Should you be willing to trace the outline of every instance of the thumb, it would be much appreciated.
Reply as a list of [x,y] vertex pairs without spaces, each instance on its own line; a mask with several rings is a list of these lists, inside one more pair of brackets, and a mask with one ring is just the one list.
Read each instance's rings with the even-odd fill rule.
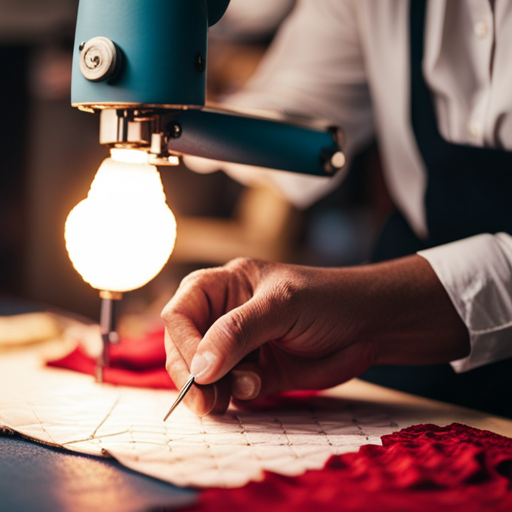
[[197,384],[210,384],[217,381],[225,375],[248,354],[262,345],[269,341],[281,338],[287,333],[294,322],[293,318],[288,318],[286,312],[289,308],[283,307],[282,301],[277,301],[265,296],[261,297],[255,296],[243,305],[232,310],[218,319],[209,329],[200,343],[192,360],[190,368],[191,373],[196,375]]

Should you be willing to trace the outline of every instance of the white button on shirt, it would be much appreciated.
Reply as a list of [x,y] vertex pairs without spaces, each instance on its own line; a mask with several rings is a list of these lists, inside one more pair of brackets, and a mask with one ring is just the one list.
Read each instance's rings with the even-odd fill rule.
[[480,38],[484,38],[487,34],[488,30],[488,26],[486,22],[487,21],[480,21],[474,24],[474,32],[476,36]]
[[473,139],[477,140],[480,138],[481,132],[481,128],[479,123],[477,122],[470,122],[468,126],[468,130]]
[[[341,126],[346,132],[346,154],[349,159],[376,133],[380,144],[387,186],[394,201],[419,236],[427,235],[424,199],[427,174],[410,125],[409,108],[409,2],[405,0],[299,0],[295,10],[283,26],[262,66],[245,91],[232,99],[233,104],[265,108],[277,108],[296,113],[324,117]],[[426,14],[424,68],[425,79],[433,95],[439,130],[444,138],[454,143],[497,148],[512,151],[512,0],[459,0],[429,0]],[[493,361],[512,356],[512,237],[506,234],[483,234],[420,253],[433,267],[469,330],[472,347],[471,356],[451,364],[459,372]],[[295,177],[292,173],[263,173],[266,180],[274,180],[297,206],[306,206],[338,184],[342,176],[328,182],[313,178]],[[236,175],[235,165],[229,169]]]
[[470,122],[468,127],[469,129],[470,134],[476,137],[480,134],[480,129],[479,125],[475,122]]

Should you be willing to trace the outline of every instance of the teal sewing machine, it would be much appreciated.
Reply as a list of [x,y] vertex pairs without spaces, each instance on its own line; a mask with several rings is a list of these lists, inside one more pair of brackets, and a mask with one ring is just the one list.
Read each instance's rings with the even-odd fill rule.
[[110,147],[146,149],[152,163],[163,165],[176,162],[175,156],[189,154],[219,160],[322,176],[331,176],[346,163],[341,149],[342,138],[340,129],[317,122],[299,122],[288,119],[257,116],[221,109],[204,108],[205,102],[208,28],[220,20],[230,0],[80,0],[77,22],[72,77],[72,105],[86,111],[101,111],[100,143]]

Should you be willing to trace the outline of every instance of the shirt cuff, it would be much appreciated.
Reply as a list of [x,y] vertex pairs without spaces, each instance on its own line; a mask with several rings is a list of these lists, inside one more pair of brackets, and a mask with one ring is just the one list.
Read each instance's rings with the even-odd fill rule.
[[446,290],[455,308],[467,327],[470,337],[471,351],[467,357],[450,362],[456,372],[464,372],[493,362],[512,357],[512,237],[504,233],[499,233],[495,235],[483,234],[426,250],[417,253],[428,261]]

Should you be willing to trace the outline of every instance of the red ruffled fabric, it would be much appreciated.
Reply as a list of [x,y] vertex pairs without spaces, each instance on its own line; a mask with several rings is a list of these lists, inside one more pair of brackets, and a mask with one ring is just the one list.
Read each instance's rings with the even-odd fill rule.
[[[110,359],[110,366],[104,369],[104,382],[119,385],[165,389],[177,389],[165,369],[166,356],[164,342],[164,331],[162,327],[149,333],[142,339],[134,340],[124,339],[118,344],[111,346]],[[49,366],[74,370],[91,375],[95,375],[95,359],[89,356],[82,346],[78,345],[70,354],[59,359],[47,362]]]
[[512,512],[512,439],[457,423],[442,427],[429,424],[413,426],[382,438],[383,446],[370,445],[362,446],[358,452],[332,457],[321,471],[309,471],[298,477],[288,477],[266,472],[263,482],[250,484],[238,489],[209,489],[201,494],[199,504],[190,510],[194,512],[232,511],[259,512],[263,510],[303,512],[319,511],[326,512],[449,512]]

